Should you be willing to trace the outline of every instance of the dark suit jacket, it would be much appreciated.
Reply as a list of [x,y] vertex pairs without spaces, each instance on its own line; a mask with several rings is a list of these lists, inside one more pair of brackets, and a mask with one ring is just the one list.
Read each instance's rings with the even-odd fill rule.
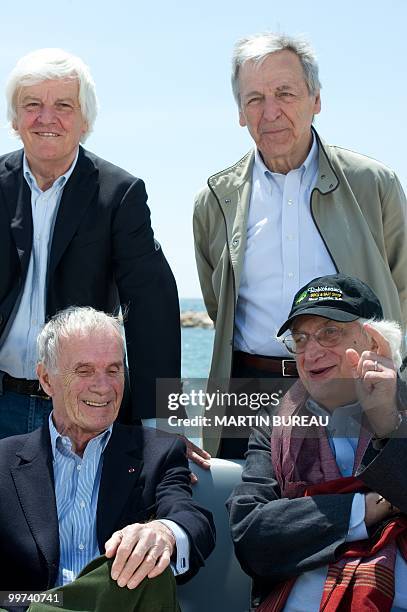
[[[329,494],[291,499],[281,497],[281,492],[273,470],[270,445],[271,428],[265,427],[254,431],[250,437],[246,462],[242,475],[242,483],[237,486],[227,502],[230,515],[231,532],[237,557],[244,571],[254,579],[253,597],[263,599],[277,583],[305,572],[330,563],[337,559],[348,532],[351,509],[354,494]],[[381,451],[376,451],[370,443],[356,474],[371,490],[380,494],[403,512],[407,513],[407,420],[397,431],[397,437],[388,440]]]
[[[108,312],[115,312],[120,304],[127,306],[127,320],[125,324],[132,395],[132,417],[155,417],[155,378],[175,378],[180,376],[180,331],[178,298],[175,280],[158,243],[154,241],[144,182],[80,147],[77,164],[64,189],[56,220],[49,257],[47,277],[46,316],[50,316],[70,305],[89,306]],[[0,344],[7,334],[25,281],[31,252],[33,227],[31,209],[31,193],[22,172],[23,150],[0,157]]]
[[[211,513],[192,501],[189,480],[189,473],[184,444],[178,437],[160,434],[149,428],[116,424],[105,452],[97,508],[97,535],[100,552],[104,553],[104,545],[113,532],[135,522],[144,522],[153,518],[166,518],[175,521],[188,533],[190,544],[190,571],[179,578],[181,582],[194,575],[214,547],[215,531]],[[3,561],[0,576],[0,591],[42,590],[54,586],[59,566],[59,534],[53,480],[52,454],[48,423],[32,433],[0,440],[0,557]]]

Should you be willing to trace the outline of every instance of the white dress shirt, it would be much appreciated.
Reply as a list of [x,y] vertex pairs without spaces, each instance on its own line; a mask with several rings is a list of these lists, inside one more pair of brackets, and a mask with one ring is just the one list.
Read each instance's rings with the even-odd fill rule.
[[236,312],[234,349],[259,355],[284,357],[290,355],[283,344],[276,339],[276,333],[288,316],[294,296],[299,289],[315,277],[336,273],[336,269],[312,217],[310,203],[311,194],[318,177],[318,144],[313,134],[313,143],[307,158],[299,168],[290,171],[286,175],[270,172],[262,161],[260,153],[256,149],[253,170],[253,180],[247,227],[247,241]]

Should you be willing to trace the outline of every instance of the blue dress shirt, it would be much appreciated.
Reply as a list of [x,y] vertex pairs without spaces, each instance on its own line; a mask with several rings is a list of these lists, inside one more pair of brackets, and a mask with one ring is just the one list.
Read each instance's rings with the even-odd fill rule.
[[[60,546],[60,561],[56,586],[63,585],[73,581],[86,564],[102,553],[99,549],[96,528],[96,512],[103,462],[103,453],[110,439],[112,426],[88,442],[82,458],[72,451],[72,443],[69,437],[60,435],[54,425],[51,412],[49,419],[49,426],[53,460],[53,466]],[[173,521],[164,519],[160,521],[172,531],[176,540],[176,561],[170,564],[175,575],[185,573],[189,568],[189,542],[187,533]]]
[[37,350],[36,339],[45,322],[46,280],[49,254],[55,222],[63,190],[75,167],[78,156],[78,152],[68,171],[56,179],[51,187],[44,192],[40,189],[35,178],[30,169],[25,154],[23,160],[23,169],[24,177],[31,190],[31,204],[33,227],[33,237],[31,253],[23,292],[20,302],[16,304],[17,312],[4,343],[0,350],[0,369],[17,378],[36,379]]

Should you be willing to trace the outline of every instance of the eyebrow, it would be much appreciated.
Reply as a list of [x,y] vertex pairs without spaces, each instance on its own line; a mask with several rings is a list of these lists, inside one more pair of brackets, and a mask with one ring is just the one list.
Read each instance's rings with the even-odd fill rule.
[[[334,327],[341,327],[340,322],[332,320],[328,320],[328,321],[322,324],[316,331],[320,331],[319,330],[324,328],[333,326]],[[308,333],[310,332],[306,332],[300,328],[296,328],[293,326],[292,330],[291,328],[291,333]]]
[[257,90],[253,90],[244,94],[245,99],[246,98],[255,95],[263,95],[263,93]]
[[[77,369],[83,367],[94,367],[94,364],[90,362],[78,362],[74,365],[74,369]],[[124,366],[124,361],[119,361],[121,362],[113,362],[109,364],[106,366],[107,368],[116,367],[119,369]]]
[[281,85],[276,88],[277,91],[285,91],[290,90],[294,88],[292,85]]
[[[30,100],[35,101],[37,101],[43,103],[40,97],[28,94],[22,98],[21,102],[26,102]],[[69,102],[73,104],[75,104],[76,103],[74,99],[70,97],[60,97],[62,98],[57,98],[54,102],[54,103],[61,102]]]
[[[265,94],[264,93],[258,90],[252,90],[242,95],[244,99],[248,98],[252,96],[262,96]],[[284,85],[286,84],[276,87],[275,91],[279,92],[286,91],[291,91],[295,89],[295,85]]]

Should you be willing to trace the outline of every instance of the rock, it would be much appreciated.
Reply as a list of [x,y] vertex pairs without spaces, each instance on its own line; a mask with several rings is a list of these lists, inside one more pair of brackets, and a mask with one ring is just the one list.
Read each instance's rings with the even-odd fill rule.
[[181,327],[197,327],[207,329],[213,328],[213,323],[209,316],[206,312],[186,311],[182,311],[180,317],[181,323]]

